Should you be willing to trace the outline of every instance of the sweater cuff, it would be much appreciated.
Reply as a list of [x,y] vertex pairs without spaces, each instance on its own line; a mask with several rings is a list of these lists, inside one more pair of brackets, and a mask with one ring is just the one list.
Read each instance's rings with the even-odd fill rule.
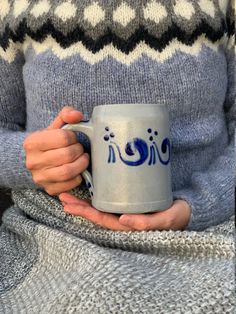
[[191,214],[189,222],[185,229],[185,230],[190,231],[201,231],[205,229],[210,225],[214,225],[218,223],[217,222],[214,216],[214,215],[208,207],[208,204],[206,199],[201,195],[197,193],[192,189],[182,189],[184,190],[174,191],[173,194],[173,198],[174,200],[178,199],[186,201],[189,205],[191,210]]
[[17,190],[20,189],[30,188],[31,189],[41,189],[41,187],[34,183],[31,173],[25,166],[25,158],[26,160],[25,152],[23,148],[23,142],[26,136],[30,134],[29,132],[24,132],[16,131],[18,132],[4,130],[1,134],[1,138],[0,142],[1,144],[0,151],[1,163],[3,166],[0,172],[0,186]]

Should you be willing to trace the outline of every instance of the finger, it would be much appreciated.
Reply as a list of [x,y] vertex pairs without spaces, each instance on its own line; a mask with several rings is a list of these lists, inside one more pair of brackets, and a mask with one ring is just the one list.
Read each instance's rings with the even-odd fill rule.
[[86,152],[82,155],[78,159],[71,163],[65,164],[64,165],[52,168],[46,169],[42,171],[38,171],[33,173],[33,178],[35,182],[42,185],[49,182],[52,183],[63,182],[71,180],[76,177],[78,176],[88,167],[89,163],[89,156]]
[[84,152],[83,146],[81,144],[77,143],[66,147],[55,149],[49,150],[38,155],[37,160],[34,155],[30,155],[28,158],[28,162],[31,163],[35,170],[40,169],[45,169],[57,167],[65,164],[73,162],[79,158]]
[[150,218],[147,217],[149,216],[142,214],[134,214],[130,215],[124,214],[120,216],[119,221],[121,224],[126,226],[134,228],[136,230],[140,230],[138,231],[145,230],[150,230],[151,227],[150,222]]
[[69,193],[61,193],[59,196],[59,198],[63,203],[68,204],[75,204],[83,206],[90,206],[90,202],[87,200],[83,200]]
[[140,231],[145,230],[145,231],[152,230],[168,230],[170,217],[169,216],[165,211],[162,212],[157,212],[150,214],[134,214],[130,215],[124,214],[120,216],[119,221],[120,223],[124,225],[135,229],[136,230]]
[[61,193],[68,192],[81,184],[82,180],[81,176],[79,176],[75,178],[66,182],[52,183],[48,184],[45,186],[43,186],[44,189],[48,194],[53,196],[58,195]]
[[83,114],[81,112],[70,106],[65,106],[59,113],[57,117],[52,122],[48,127],[48,129],[56,129],[60,128],[66,123],[75,123],[79,122],[83,118]]
[[74,204],[72,205],[65,205],[64,208],[65,211],[73,215],[80,216],[89,220],[94,223],[99,225],[105,228],[117,231],[132,231],[132,228],[123,225],[119,223],[119,220],[117,216],[109,213],[106,213],[99,211],[93,207],[82,206],[80,205]]
[[26,151],[35,151],[33,150],[42,151],[46,151],[61,148],[63,148],[77,143],[77,139],[76,135],[73,131],[65,130],[49,130],[45,129],[37,132],[25,139],[23,146]]

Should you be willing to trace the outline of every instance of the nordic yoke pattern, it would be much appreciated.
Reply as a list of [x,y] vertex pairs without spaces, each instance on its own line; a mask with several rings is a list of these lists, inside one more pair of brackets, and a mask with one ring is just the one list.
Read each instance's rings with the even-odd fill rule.
[[[162,313],[166,314],[189,313],[233,313],[235,308],[234,279],[234,230],[233,226],[235,175],[235,134],[236,106],[235,102],[234,1],[223,0],[22,0],[0,0],[0,187],[11,187],[14,205],[5,212],[0,230],[0,314],[51,313]],[[191,207],[191,219],[185,231],[116,232],[99,227],[82,218],[66,214],[57,197],[51,197],[34,182],[30,173],[26,168],[23,141],[30,133],[47,127],[65,105],[71,105],[84,113],[84,119],[90,119],[94,106],[106,104],[160,103],[166,104],[170,115],[172,152],[171,168],[172,176],[172,187],[174,198],[187,200]],[[72,192],[84,198],[88,197],[88,191],[82,185]],[[84,146],[86,151],[90,152],[90,144],[85,136],[78,134],[78,139]]]

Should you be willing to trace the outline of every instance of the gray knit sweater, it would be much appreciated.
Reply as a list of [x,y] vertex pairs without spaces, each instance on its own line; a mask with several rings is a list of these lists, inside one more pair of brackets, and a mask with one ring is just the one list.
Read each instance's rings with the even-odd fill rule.
[[[4,213],[0,234],[0,314],[32,314],[77,313],[81,314],[140,313],[166,314],[191,313],[233,313],[235,309],[234,280],[234,255],[233,220],[229,220],[234,208],[235,160],[234,142],[236,113],[234,82],[234,12],[230,0],[38,0],[0,0],[0,186],[12,188],[14,205]],[[47,127],[64,105],[72,105],[83,112],[86,119],[90,118],[94,106],[115,103],[158,103],[164,101],[170,113],[172,149],[172,187],[175,198],[185,199],[191,205],[192,215],[186,231],[117,232],[104,229],[82,218],[66,214],[62,205],[56,197],[51,197],[37,186],[25,166],[25,159],[22,143],[30,132]],[[79,186],[74,192],[81,197],[88,197],[87,190]],[[91,148],[85,137],[79,134],[79,139],[88,152]]]
[[[41,1],[15,1],[3,0],[0,7],[0,186],[9,187],[15,190],[26,188],[39,188],[33,181],[30,173],[26,170],[22,142],[29,133],[48,126],[63,106],[70,104],[84,113],[85,119],[90,117],[94,106],[111,103],[156,103],[165,101],[170,114],[172,147],[172,186],[174,197],[186,200],[191,205],[192,215],[187,230],[201,230],[209,226],[225,221],[232,215],[234,206],[234,180],[235,166],[234,139],[236,112],[233,78],[234,63],[233,36],[234,29],[233,12],[227,0],[211,0],[123,1],[90,0],[70,1],[45,0]],[[82,135],[78,138],[89,152],[89,144]]]

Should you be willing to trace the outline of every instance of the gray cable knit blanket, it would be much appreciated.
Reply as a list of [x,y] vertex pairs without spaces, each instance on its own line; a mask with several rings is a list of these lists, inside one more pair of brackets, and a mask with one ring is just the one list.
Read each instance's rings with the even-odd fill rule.
[[[0,314],[41,313],[77,313],[81,314],[112,313],[137,313],[174,314],[235,313],[234,275],[234,218],[224,224],[199,232],[178,231],[116,232],[99,227],[80,217],[74,217],[63,212],[63,208],[57,198],[50,197],[41,191],[25,190],[12,193],[15,205],[5,212],[0,232]],[[87,195],[80,191],[80,197]]]

